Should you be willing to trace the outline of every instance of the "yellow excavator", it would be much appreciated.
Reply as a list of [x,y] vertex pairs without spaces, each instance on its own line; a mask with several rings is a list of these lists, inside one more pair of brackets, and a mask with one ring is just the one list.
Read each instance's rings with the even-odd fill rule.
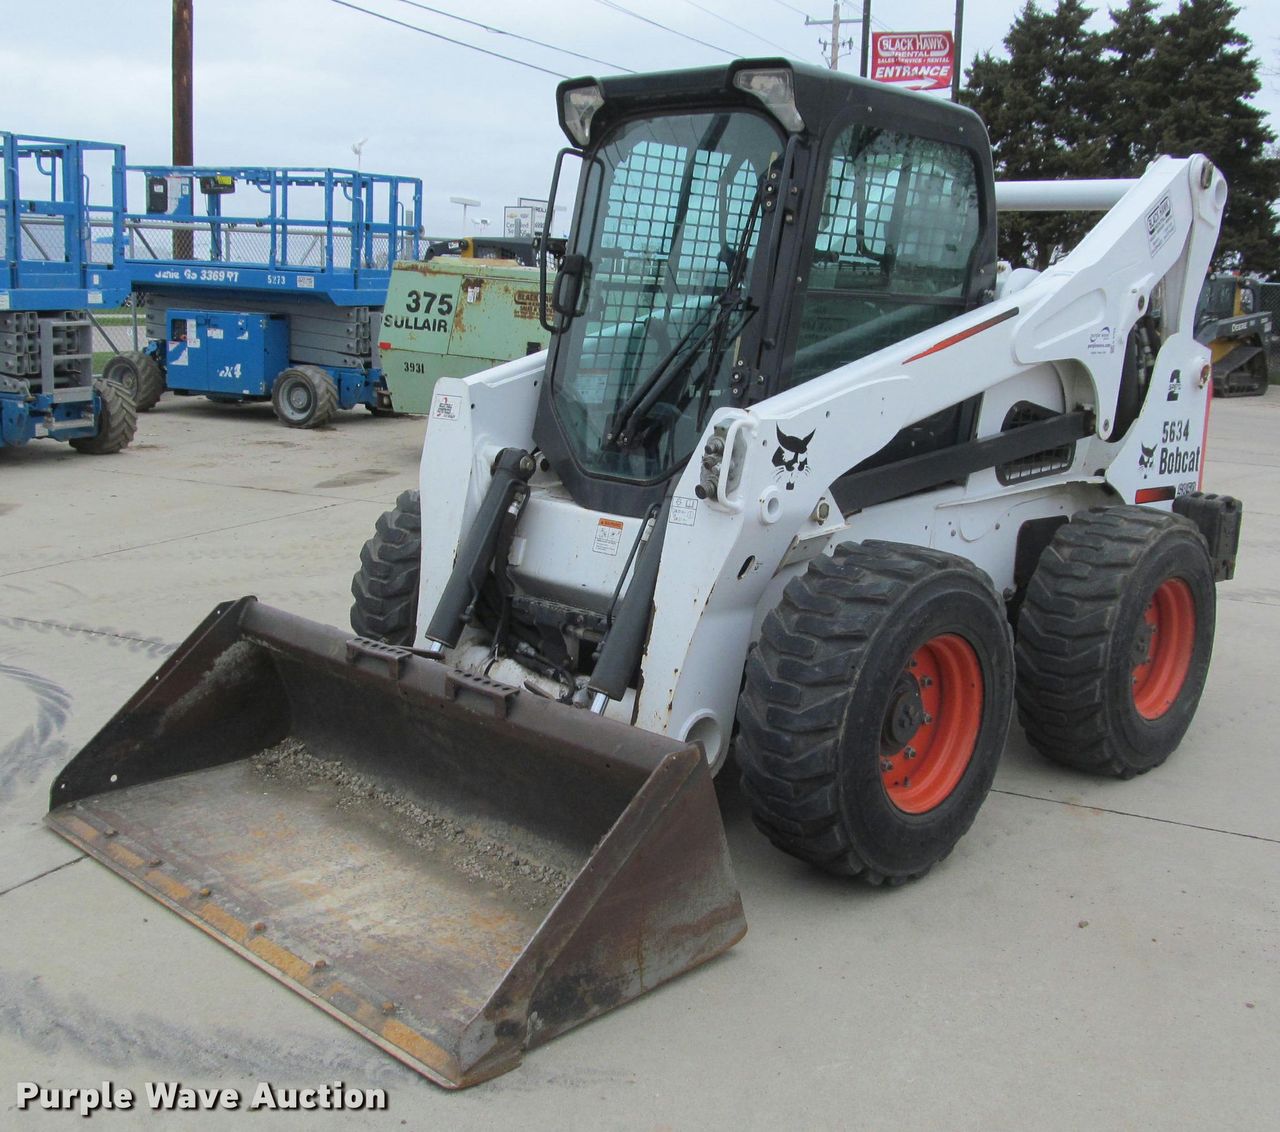
[[1270,379],[1270,357],[1273,346],[1272,316],[1262,303],[1262,282],[1255,277],[1221,272],[1208,277],[1201,292],[1196,314],[1196,338],[1211,349],[1214,395],[1222,397],[1265,395]]

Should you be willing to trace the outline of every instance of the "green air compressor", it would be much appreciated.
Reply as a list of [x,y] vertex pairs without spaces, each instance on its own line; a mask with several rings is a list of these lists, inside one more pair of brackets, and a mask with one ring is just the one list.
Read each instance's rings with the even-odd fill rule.
[[510,261],[439,257],[426,262],[397,262],[392,272],[378,336],[381,365],[396,412],[427,414],[436,382],[442,377],[462,377],[547,347],[548,338],[539,321],[539,271]]

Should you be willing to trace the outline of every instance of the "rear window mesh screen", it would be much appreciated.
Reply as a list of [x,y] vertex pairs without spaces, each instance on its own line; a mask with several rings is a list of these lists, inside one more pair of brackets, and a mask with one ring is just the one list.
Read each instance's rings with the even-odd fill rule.
[[964,308],[971,263],[980,235],[977,169],[970,153],[956,146],[900,133],[853,125],[838,138],[829,166],[792,380],[794,384],[893,344],[949,318]]
[[869,285],[876,288],[927,295],[951,291],[962,286],[978,233],[977,175],[971,157],[958,147],[901,134],[853,127],[842,136],[833,156],[815,250],[819,260],[841,265],[846,286]]

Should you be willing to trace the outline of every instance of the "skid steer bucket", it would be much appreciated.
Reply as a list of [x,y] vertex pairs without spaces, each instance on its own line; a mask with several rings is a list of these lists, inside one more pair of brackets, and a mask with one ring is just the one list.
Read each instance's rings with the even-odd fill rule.
[[707,766],[698,749],[458,671],[398,647],[358,639],[246,599],[220,606],[55,779],[48,822],[56,831],[164,904],[403,1061],[446,1087],[466,1086],[511,1069],[528,1049],[717,955],[740,939],[746,928]]

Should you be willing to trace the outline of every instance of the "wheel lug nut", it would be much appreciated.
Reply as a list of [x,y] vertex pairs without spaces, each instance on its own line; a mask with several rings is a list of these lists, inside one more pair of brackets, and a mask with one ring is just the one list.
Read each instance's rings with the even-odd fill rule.
[[880,764],[881,771],[887,773],[893,769],[893,762],[888,759],[881,759]]
[[914,759],[917,755],[916,751],[912,746],[907,746],[904,751],[904,756],[908,759]]

